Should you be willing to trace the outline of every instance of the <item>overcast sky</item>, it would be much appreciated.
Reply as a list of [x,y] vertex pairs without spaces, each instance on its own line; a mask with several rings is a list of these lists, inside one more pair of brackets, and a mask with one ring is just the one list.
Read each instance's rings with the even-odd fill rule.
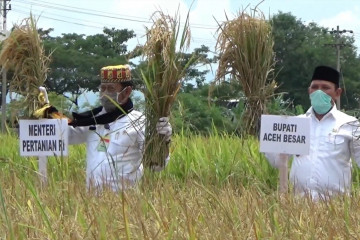
[[101,33],[104,27],[122,29],[126,28],[134,31],[137,37],[128,42],[130,51],[137,43],[144,43],[145,26],[151,26],[150,17],[158,9],[173,16],[178,9],[183,20],[190,8],[190,23],[192,34],[191,48],[198,47],[203,44],[209,47],[211,51],[215,51],[217,22],[225,21],[225,14],[230,18],[234,18],[235,14],[245,8],[250,9],[259,4],[259,8],[265,15],[267,19],[280,11],[289,12],[305,23],[316,22],[321,26],[336,29],[337,25],[342,30],[352,30],[356,45],[360,48],[360,0],[265,0],[261,3],[257,0],[139,0],[10,0],[11,9],[7,14],[7,30],[15,23],[19,24],[21,20],[30,16],[30,12],[39,18],[37,26],[45,29],[54,28],[53,37],[65,33],[75,33],[89,35]]
[[252,9],[259,3],[259,8],[267,17],[280,12],[289,12],[306,23],[312,21],[330,29],[339,26],[341,30],[353,30],[357,45],[360,46],[360,0],[265,0],[261,3],[257,0],[152,0],[10,0],[11,9],[8,13],[8,30],[13,23],[18,23],[32,13],[39,18],[38,26],[44,28],[54,28],[53,36],[63,33],[78,33],[89,35],[102,32],[103,27],[114,27],[120,29],[127,28],[135,31],[137,38],[132,40],[131,44],[144,43],[145,26],[150,26],[149,19],[153,12],[160,9],[172,15],[179,9],[181,18],[185,20],[186,14],[190,8],[190,21],[193,37],[192,46],[206,45],[214,49],[216,38],[217,21],[222,22],[225,18],[225,13],[231,18],[240,10],[247,7]]

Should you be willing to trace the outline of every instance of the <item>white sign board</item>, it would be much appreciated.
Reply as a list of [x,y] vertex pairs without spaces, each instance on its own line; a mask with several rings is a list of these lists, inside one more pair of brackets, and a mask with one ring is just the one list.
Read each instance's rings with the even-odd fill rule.
[[20,154],[22,156],[52,156],[56,155],[58,156],[62,155],[67,156],[68,154],[68,123],[67,119],[43,119],[39,120],[19,120]]
[[305,155],[309,154],[310,146],[310,118],[293,116],[264,115],[262,115],[261,118],[260,141],[260,152],[267,152],[280,153]]

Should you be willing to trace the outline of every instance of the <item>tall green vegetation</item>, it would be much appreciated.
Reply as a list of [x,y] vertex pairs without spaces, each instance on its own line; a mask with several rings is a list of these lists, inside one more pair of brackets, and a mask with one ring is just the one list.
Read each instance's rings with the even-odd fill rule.
[[[350,196],[342,196],[326,201],[313,202],[306,198],[295,198],[292,193],[279,195],[277,190],[278,170],[271,167],[260,151],[257,138],[234,134],[242,121],[231,121],[233,116],[238,120],[244,110],[246,99],[243,94],[246,90],[228,79],[210,90],[210,85],[203,81],[206,73],[193,65],[186,74],[185,80],[195,80],[195,83],[185,82],[181,85],[178,96],[172,109],[172,123],[176,132],[170,149],[171,161],[164,171],[158,174],[148,171],[137,187],[121,193],[115,193],[106,190],[100,193],[85,189],[85,145],[71,146],[69,157],[50,157],[48,168],[48,187],[40,185],[36,158],[19,156],[18,139],[12,135],[0,135],[0,171],[0,238],[9,239],[351,239],[360,239],[359,216],[360,211],[359,196],[360,171],[355,165],[353,172],[353,189]],[[278,13],[272,20],[272,24],[277,64],[276,69],[280,92],[285,92],[266,104],[267,111],[276,114],[300,114],[307,108],[308,96],[306,90],[313,67],[319,64],[334,65],[335,55],[322,45],[333,41],[332,37],[315,24],[306,25],[290,14]],[[130,31],[121,32],[111,29],[103,34],[89,37],[75,35],[65,35],[55,39],[47,36],[48,49],[59,49],[56,62],[52,66],[52,76],[48,84],[61,94],[65,91],[77,94],[78,85],[83,89],[97,89],[96,76],[106,55],[113,62],[125,61],[127,37],[132,36]],[[344,37],[344,41],[352,46],[344,48],[342,63],[348,101],[342,100],[343,106],[349,109],[358,107],[358,58],[351,38]],[[226,109],[224,103],[233,98],[244,100],[233,110]],[[197,52],[207,58],[208,49],[201,47]],[[192,53],[182,55],[181,64],[192,57]],[[62,101],[51,100],[59,109],[63,108]],[[71,60],[68,66],[63,62]],[[80,53],[84,55],[83,59],[79,58]],[[229,110],[234,114],[228,117]]]
[[360,237],[359,216],[360,211],[357,169],[353,170],[355,185],[351,196],[335,198],[325,202],[314,202],[306,198],[295,198],[292,194],[279,196],[276,190],[277,182],[277,170],[269,166],[266,160],[258,151],[258,141],[252,137],[246,140],[229,135],[213,134],[207,137],[178,135],[174,137],[171,152],[172,159],[164,172],[157,174],[146,172],[146,176],[137,187],[122,193],[115,193],[106,190],[102,193],[85,190],[85,145],[71,146],[69,156],[62,159],[53,157],[49,158],[49,185],[42,189],[38,179],[36,158],[19,157],[18,139],[11,135],[0,135],[0,143],[7,142],[0,150],[0,220],[0,237],[4,239],[205,239],[347,239]]

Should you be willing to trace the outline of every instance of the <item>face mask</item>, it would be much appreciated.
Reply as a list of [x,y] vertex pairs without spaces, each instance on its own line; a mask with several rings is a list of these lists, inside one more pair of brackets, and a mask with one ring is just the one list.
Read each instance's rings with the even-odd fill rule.
[[118,100],[119,96],[126,88],[125,87],[122,91],[118,92],[109,93],[105,93],[101,94],[100,101],[101,105],[103,106],[106,111],[106,112],[110,112],[115,110],[117,107],[117,105],[113,102],[120,104]]
[[310,94],[310,96],[311,104],[315,112],[319,114],[324,114],[328,112],[331,108],[332,107],[331,100],[332,100],[331,96],[330,96],[321,90],[316,90],[316,91]]

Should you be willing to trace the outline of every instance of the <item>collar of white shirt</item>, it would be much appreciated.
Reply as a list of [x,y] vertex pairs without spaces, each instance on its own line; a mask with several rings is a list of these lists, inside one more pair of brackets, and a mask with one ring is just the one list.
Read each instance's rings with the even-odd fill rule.
[[[347,123],[354,122],[358,120],[354,117],[344,113],[338,110],[335,105],[334,105],[331,110],[327,113],[325,115],[322,120],[328,118],[328,117],[332,117],[337,121],[336,126],[338,128],[343,125]],[[315,115],[312,107],[310,107],[305,114],[306,117],[315,117]]]

